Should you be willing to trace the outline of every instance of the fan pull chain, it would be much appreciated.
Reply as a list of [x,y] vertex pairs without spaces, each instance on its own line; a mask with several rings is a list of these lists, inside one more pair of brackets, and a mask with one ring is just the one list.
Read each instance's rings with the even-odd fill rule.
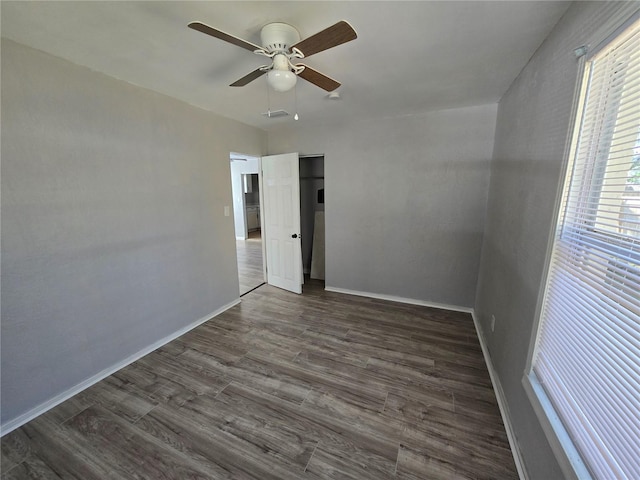
[[297,91],[297,83],[296,86],[294,88],[294,95],[295,107],[295,111],[294,120],[299,120],[298,111]]
[[266,82],[265,80],[265,84],[267,91],[267,117],[269,118],[271,117],[270,104],[270,96],[268,80],[266,76],[265,75]]

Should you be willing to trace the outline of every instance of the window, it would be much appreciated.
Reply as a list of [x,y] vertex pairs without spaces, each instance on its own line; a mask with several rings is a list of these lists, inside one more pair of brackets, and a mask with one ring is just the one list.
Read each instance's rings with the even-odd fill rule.
[[528,376],[532,388],[553,424],[560,443],[572,451],[566,455],[574,467],[597,479],[640,479],[640,314],[640,21],[637,21],[587,61],[573,145],[567,172],[541,308],[538,333]]

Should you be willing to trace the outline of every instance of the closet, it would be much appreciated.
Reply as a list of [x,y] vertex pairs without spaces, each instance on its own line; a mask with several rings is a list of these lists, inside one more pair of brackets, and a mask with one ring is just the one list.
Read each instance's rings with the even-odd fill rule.
[[300,200],[303,271],[312,278],[324,279],[324,156],[320,155],[313,156],[300,156]]

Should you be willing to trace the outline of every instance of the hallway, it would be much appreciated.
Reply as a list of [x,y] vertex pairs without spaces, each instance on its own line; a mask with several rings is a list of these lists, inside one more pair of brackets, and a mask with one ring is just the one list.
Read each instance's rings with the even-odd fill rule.
[[236,240],[240,294],[240,296],[250,291],[260,285],[264,282],[261,230],[257,230],[249,232],[248,240]]

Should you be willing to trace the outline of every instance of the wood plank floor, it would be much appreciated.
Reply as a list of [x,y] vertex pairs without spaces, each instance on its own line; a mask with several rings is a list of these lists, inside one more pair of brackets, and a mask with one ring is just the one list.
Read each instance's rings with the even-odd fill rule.
[[240,295],[247,293],[264,282],[262,242],[260,231],[250,231],[247,240],[236,240],[237,257],[239,278]]
[[321,283],[312,280],[301,297],[266,285],[243,297],[242,303],[127,367],[2,438],[2,479],[45,478],[112,479],[451,479],[516,479],[517,475],[492,387],[470,315],[326,292]]

